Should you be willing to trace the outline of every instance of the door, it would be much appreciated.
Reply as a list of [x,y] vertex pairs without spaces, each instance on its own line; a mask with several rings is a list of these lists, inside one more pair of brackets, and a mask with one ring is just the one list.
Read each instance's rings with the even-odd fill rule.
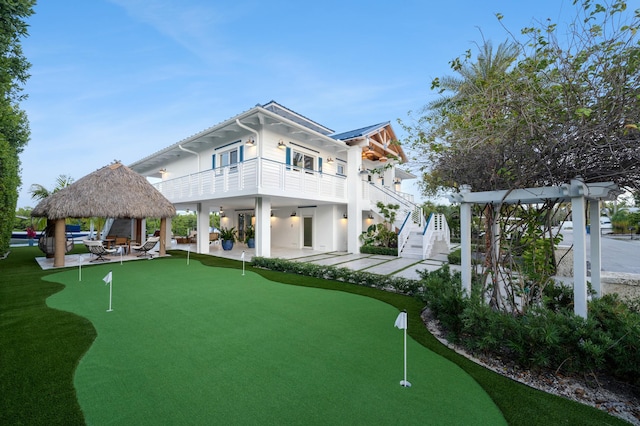
[[308,248],[313,248],[313,235],[312,231],[313,227],[313,222],[312,217],[303,217],[303,247]]

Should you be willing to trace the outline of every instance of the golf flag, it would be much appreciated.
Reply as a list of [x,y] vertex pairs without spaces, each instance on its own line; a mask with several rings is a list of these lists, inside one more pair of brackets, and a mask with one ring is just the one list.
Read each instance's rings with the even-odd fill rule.
[[407,381],[407,320],[407,315],[406,311],[402,311],[398,316],[395,322],[394,326],[404,331],[404,380],[400,381],[400,385],[404,387],[411,387],[411,383]]
[[242,251],[241,258],[243,261],[245,258],[245,251]]
[[106,285],[109,285],[109,308],[106,312],[111,312],[113,311],[112,306],[112,271],[110,271],[103,279]]
[[406,311],[402,311],[398,316],[395,322],[394,326],[400,329],[406,330],[407,328],[407,315]]

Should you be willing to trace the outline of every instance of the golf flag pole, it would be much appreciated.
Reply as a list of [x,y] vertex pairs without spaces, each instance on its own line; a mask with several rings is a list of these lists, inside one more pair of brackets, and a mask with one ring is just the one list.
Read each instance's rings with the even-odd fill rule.
[[401,312],[400,313],[395,322],[394,326],[404,331],[404,379],[400,383],[401,386],[406,387],[411,387],[411,383],[407,381],[407,320],[407,315],[406,310]]
[[242,263],[242,274],[244,277],[245,273],[245,251],[243,250],[241,255]]
[[82,255],[79,255],[79,259],[78,257],[79,263],[79,280],[81,283],[82,279],[82,272],[81,274],[82,268],[82,263],[84,259]]
[[103,281],[107,284],[105,285],[109,285],[109,308],[106,312],[111,312],[113,311],[112,306],[112,271],[110,271],[103,279]]

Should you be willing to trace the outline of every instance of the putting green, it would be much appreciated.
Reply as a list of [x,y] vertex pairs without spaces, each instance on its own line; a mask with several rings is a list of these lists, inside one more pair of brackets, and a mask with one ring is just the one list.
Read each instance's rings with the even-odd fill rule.
[[[83,315],[93,323],[99,335],[76,369],[75,382],[78,399],[88,424],[426,424],[505,424],[504,417],[486,393],[463,370],[408,338],[408,378],[413,387],[405,389],[398,384],[403,377],[403,332],[393,327],[398,311],[393,307],[373,299],[341,292],[286,285],[266,280],[255,273],[223,268],[214,268],[178,259],[106,264],[83,269],[81,283],[77,269],[49,275],[46,279],[64,284],[66,289],[46,300],[49,306]],[[109,289],[101,279],[113,270],[113,311],[108,313]]]

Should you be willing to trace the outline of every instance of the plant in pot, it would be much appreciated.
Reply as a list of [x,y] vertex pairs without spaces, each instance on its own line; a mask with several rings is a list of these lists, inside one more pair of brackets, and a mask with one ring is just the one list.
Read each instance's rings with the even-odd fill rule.
[[253,226],[248,226],[245,230],[245,243],[247,244],[248,248],[255,248],[255,230]]
[[237,231],[236,231],[235,227],[230,228],[226,228],[222,227],[219,235],[222,242],[222,248],[225,250],[231,250],[236,239],[236,235]]

